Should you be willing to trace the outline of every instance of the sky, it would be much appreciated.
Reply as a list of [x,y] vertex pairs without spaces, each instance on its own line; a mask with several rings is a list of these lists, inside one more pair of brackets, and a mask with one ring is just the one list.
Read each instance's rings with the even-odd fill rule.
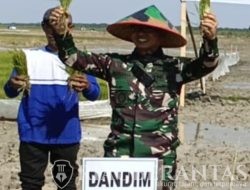
[[[105,23],[110,24],[135,12],[153,4],[171,21],[173,25],[178,26],[180,25],[180,15],[181,5],[180,0],[73,0],[70,9],[75,23]],[[41,20],[44,12],[49,8],[54,7],[59,5],[59,0],[0,0],[0,23],[39,23]],[[219,23],[219,27],[224,28],[249,28],[250,24],[249,17],[250,19],[250,5],[225,4],[223,3],[212,3],[211,8],[216,15]],[[191,24],[191,25],[195,27],[199,25],[199,18],[197,9],[198,5],[197,2],[187,2],[187,8]]]

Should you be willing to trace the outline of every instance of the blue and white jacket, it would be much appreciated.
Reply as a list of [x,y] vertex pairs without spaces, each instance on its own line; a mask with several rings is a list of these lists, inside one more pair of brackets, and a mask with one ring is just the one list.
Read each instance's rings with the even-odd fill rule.
[[[71,89],[68,85],[67,80],[69,76],[65,70],[65,66],[59,59],[57,54],[47,51],[45,47],[37,49],[25,49],[24,51],[26,55],[27,65],[31,88],[28,96],[23,96],[20,104],[17,118],[20,141],[32,143],[51,144],[66,144],[79,143],[81,136],[81,129],[79,116],[78,93]],[[90,84],[90,88],[81,92],[86,99],[93,101],[99,98],[100,89],[95,77],[87,75]],[[5,92],[8,97],[13,98],[18,96],[19,92],[10,87],[7,82],[4,87]],[[16,74],[15,70],[13,70],[11,77],[15,76]]]

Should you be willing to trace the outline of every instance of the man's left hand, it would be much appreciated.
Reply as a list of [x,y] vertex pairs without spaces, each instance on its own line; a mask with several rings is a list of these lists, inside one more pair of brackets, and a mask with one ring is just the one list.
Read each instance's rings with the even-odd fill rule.
[[201,21],[201,30],[203,37],[209,40],[212,40],[216,38],[217,34],[217,29],[218,23],[216,17],[213,13],[209,13],[207,11],[204,15],[202,20]]
[[88,89],[90,85],[87,79],[86,75],[77,74],[73,74],[70,78],[69,76],[68,82],[70,87],[78,92],[82,92],[84,90]]

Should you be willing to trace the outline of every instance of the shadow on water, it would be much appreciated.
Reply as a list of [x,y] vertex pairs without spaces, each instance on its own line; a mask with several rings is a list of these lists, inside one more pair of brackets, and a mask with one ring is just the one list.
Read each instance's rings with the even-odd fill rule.
[[218,125],[212,125],[204,123],[197,123],[199,124],[191,123],[186,123],[185,126],[183,124],[183,130],[184,142],[187,143],[203,143],[216,146],[218,147],[221,146],[225,146],[234,147],[238,149],[239,150],[249,150],[250,144],[250,130],[249,128],[237,127],[222,127]]

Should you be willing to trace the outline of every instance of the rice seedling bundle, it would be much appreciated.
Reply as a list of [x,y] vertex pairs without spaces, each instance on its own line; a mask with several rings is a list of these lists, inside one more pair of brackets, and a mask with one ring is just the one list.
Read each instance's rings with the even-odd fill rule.
[[[69,74],[69,78],[73,76],[74,75],[80,75],[84,74],[80,71],[73,69],[72,67],[66,66],[65,71]],[[71,90],[73,89],[72,86],[71,82],[68,80],[68,84]]]
[[14,69],[15,69],[18,75],[23,75],[28,77],[27,65],[25,53],[21,50],[15,50],[13,53],[13,57],[12,55]]
[[73,0],[60,0],[60,4],[64,11],[64,12],[61,22],[63,23],[62,28],[62,29],[64,32],[64,36],[65,36],[68,30],[68,22],[67,20],[69,16],[68,10],[70,5],[72,1]]
[[24,94],[26,95],[29,94],[30,86],[28,79],[29,80],[27,65],[27,62],[25,53],[21,50],[14,50],[12,58],[13,64],[13,66],[18,75],[21,75],[25,77],[26,79],[27,77],[27,82],[22,88],[21,86],[21,90],[24,90]]
[[66,70],[65,68],[66,72],[70,75],[68,76],[73,76],[75,74],[82,74],[82,72],[74,69],[75,68],[69,67],[71,66],[66,66]]
[[199,5],[200,19],[202,19],[204,15],[205,12],[210,12],[210,0],[200,0]]
[[64,8],[66,12],[68,10],[70,5],[72,1],[73,0],[60,0],[60,3],[63,8],[63,10]]
[[[60,4],[61,6],[64,10],[64,14],[62,18],[61,22],[63,22],[64,32],[64,36],[65,36],[68,30],[68,22],[67,20],[69,16],[68,10],[70,5],[72,2],[72,0],[60,0]],[[83,73],[79,71],[72,68],[73,67],[66,66],[65,71],[69,74],[69,78],[74,75],[77,74],[81,74]],[[69,83],[70,88],[72,91],[72,86],[70,82]]]

